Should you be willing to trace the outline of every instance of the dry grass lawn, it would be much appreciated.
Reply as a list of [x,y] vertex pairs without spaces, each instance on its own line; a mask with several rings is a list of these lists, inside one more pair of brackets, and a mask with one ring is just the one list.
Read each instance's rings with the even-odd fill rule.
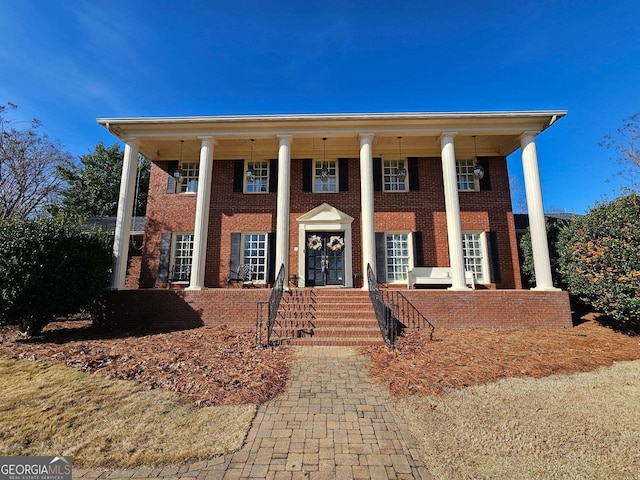
[[110,380],[98,375],[91,375],[51,362],[0,359],[0,455],[72,455],[75,466],[92,467],[126,467],[184,462],[201,458],[208,458],[240,448],[256,411],[255,405],[200,407],[184,401],[185,397],[175,393],[121,380]]
[[593,372],[553,376],[537,380],[531,378],[507,379],[491,384],[466,388],[445,395],[424,397],[405,397],[398,405],[413,434],[420,444],[428,468],[436,478],[545,479],[557,478],[576,479],[640,479],[640,361],[619,363]]
[[432,343],[425,332],[413,331],[399,341],[396,352],[376,347],[363,349],[371,357],[370,372],[396,395],[399,408],[422,451],[428,468],[437,478],[546,479],[551,478],[640,479],[640,338],[622,334],[589,321],[569,330],[521,330],[437,329]]

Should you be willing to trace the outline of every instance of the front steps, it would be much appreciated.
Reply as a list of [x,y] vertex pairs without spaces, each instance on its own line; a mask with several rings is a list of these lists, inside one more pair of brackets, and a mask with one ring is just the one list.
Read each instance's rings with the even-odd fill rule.
[[272,336],[272,341],[287,343],[291,345],[361,346],[383,344],[379,327],[367,291],[351,289],[319,289],[294,289],[283,294]]

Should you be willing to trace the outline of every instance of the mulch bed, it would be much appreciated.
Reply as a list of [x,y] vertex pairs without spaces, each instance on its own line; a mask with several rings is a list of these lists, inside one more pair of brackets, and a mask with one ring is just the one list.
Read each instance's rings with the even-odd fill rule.
[[428,332],[423,330],[408,331],[405,336],[400,338],[396,350],[389,350],[384,347],[366,347],[361,350],[371,358],[370,371],[373,377],[387,386],[392,393],[398,395],[438,395],[454,389],[496,381],[508,377],[531,377],[538,378],[551,375],[591,371],[603,366],[610,366],[616,361],[635,360],[640,359],[640,337],[619,333],[590,321],[568,330],[547,329],[505,330],[473,329],[436,329],[433,342],[429,340]]
[[278,395],[286,387],[291,361],[290,348],[280,347],[263,349],[255,347],[254,334],[250,331],[233,330],[226,327],[203,327],[192,330],[152,333],[106,330],[91,326],[90,321],[53,323],[46,327],[42,338],[28,341],[22,340],[16,327],[4,327],[0,329],[0,356],[13,359],[52,360],[89,373],[97,373],[108,377],[137,381],[154,388],[163,388],[186,395],[189,399],[201,405],[260,404]]

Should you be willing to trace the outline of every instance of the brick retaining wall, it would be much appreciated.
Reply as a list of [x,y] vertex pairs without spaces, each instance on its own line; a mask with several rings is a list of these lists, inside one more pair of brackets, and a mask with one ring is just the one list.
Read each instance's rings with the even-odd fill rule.
[[[160,289],[147,289],[110,292],[108,296],[107,320],[125,327],[168,328],[191,328],[204,325],[226,325],[233,328],[254,328],[256,316],[256,302],[267,301],[271,291],[267,289],[257,289],[253,290],[232,288],[195,291]],[[567,292],[547,292],[523,290],[479,290],[468,292],[453,292],[445,290],[402,290],[405,296],[435,327],[536,328],[567,328],[572,326],[571,312]]]

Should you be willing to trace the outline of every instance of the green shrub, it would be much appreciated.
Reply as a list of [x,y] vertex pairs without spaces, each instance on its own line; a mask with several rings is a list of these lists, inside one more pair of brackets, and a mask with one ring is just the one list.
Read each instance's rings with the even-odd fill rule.
[[608,203],[598,204],[583,217],[579,217],[561,231],[559,240],[560,270],[570,292],[583,298],[598,311],[607,315],[622,326],[637,330],[640,325],[640,200],[635,193],[617,199]]
[[10,219],[0,222],[0,323],[18,324],[25,335],[32,336],[41,332],[43,328],[57,316],[64,316],[81,312],[90,312],[99,305],[103,290],[108,284],[111,261],[110,249],[111,239],[109,235],[99,231],[83,234],[79,223],[61,218],[26,220]]
[[[558,244],[560,232],[567,224],[568,220],[555,219],[555,221],[551,221],[547,218],[546,228],[552,278],[554,286],[566,289],[567,287],[560,274],[559,269],[559,261]],[[530,285],[535,285],[536,280],[534,267],[530,227],[522,237],[520,242],[523,258],[521,270],[528,281]]]

